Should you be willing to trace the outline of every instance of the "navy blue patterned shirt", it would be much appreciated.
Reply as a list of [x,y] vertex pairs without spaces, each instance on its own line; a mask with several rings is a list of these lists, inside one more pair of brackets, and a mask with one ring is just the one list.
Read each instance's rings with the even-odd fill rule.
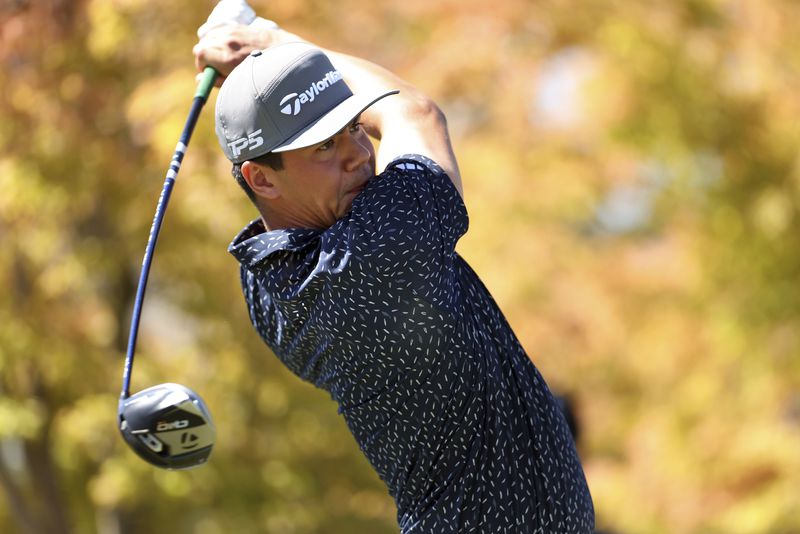
[[293,373],[330,393],[362,450],[396,501],[402,534],[590,533],[595,523],[591,498],[567,424],[548,388],[483,284],[453,248],[469,226],[465,206],[449,178],[435,163],[418,155],[396,159],[354,199],[350,212],[324,231],[292,228],[266,231],[259,218],[243,230],[229,248],[241,264],[242,285],[252,322],[264,341]]

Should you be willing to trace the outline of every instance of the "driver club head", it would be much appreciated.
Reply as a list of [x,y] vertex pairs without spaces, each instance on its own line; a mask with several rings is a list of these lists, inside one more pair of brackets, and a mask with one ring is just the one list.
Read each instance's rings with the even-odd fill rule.
[[197,393],[182,385],[171,383],[164,383],[146,389],[121,400],[119,408],[119,421],[121,434],[130,447],[144,460],[155,466],[168,469],[185,469],[195,467],[204,463],[210,455],[215,441],[216,430],[209,411],[206,405]]

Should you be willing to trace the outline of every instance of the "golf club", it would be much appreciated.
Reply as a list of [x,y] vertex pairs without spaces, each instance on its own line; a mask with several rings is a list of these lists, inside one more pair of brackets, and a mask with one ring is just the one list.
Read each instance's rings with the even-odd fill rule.
[[[185,386],[169,383],[153,386],[131,396],[130,391],[131,374],[144,296],[155,246],[174,184],[193,131],[202,109],[207,100],[218,74],[212,67],[206,67],[200,79],[184,129],[175,150],[156,209],[145,252],[134,304],[118,411],[119,427],[124,439],[141,458],[156,466],[171,469],[182,469],[194,467],[205,462],[211,453],[215,441],[216,431],[209,410],[199,395]],[[245,0],[220,0],[198,32],[199,38],[215,28],[227,24],[243,24],[258,28],[277,28],[277,24],[257,16]]]
[[182,385],[167,383],[152,387],[130,396],[131,375],[143,301],[154,251],[165,213],[183,158],[198,118],[214,84],[218,72],[208,66],[204,71],[193,100],[191,108],[182,133],[173,155],[157,205],[146,248],[134,303],[118,411],[119,428],[124,439],[141,458],[155,466],[171,469],[185,469],[204,463],[208,458],[213,448],[216,432],[208,409],[198,394]]

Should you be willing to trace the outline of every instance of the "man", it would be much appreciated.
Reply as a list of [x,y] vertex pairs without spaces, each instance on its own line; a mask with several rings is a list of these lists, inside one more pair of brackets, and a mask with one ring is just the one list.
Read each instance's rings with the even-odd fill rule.
[[[358,443],[396,501],[402,534],[493,533],[589,533],[594,523],[592,502],[567,424],[549,390],[480,280],[453,248],[468,226],[459,170],[451,145],[444,115],[428,97],[393,74],[365,60],[333,52],[325,53],[283,30],[227,26],[208,33],[194,49],[198,69],[210,64],[228,76],[217,97],[216,132],[235,176],[261,214],[234,239],[229,251],[240,261],[242,285],[251,320],[264,341],[291,371],[330,393]],[[381,141],[377,155],[367,134]]]

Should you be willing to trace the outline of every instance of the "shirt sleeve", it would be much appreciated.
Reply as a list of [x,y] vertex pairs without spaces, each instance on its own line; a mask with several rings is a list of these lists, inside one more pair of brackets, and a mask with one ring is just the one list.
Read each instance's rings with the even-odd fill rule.
[[371,181],[359,197],[354,201],[349,223],[350,249],[366,259],[370,259],[378,266],[399,272],[414,270],[420,275],[453,261],[457,240],[468,230],[468,214],[460,195],[447,174],[434,161],[419,155],[407,155],[393,161],[384,172]]

